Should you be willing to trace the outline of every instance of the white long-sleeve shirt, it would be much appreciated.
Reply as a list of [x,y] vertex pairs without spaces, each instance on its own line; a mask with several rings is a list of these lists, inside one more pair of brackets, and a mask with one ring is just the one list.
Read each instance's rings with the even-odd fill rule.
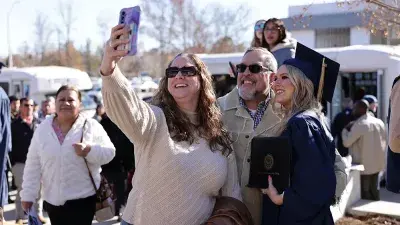
[[[33,202],[37,199],[40,188],[40,184],[42,181],[43,195],[43,199],[53,205],[59,206],[64,204],[67,200],[71,200],[89,197],[95,194],[84,159],[76,154],[73,144],[79,143],[82,135],[82,128],[86,118],[79,116],[66,136],[61,145],[52,126],[54,116],[50,116],[43,121],[34,133],[29,149],[25,166],[23,177],[22,191],[20,193],[22,201]],[[97,188],[100,186],[100,179],[101,165],[105,164],[111,161],[115,155],[115,149],[107,134],[101,125],[93,119],[88,118],[84,130],[83,144],[91,144],[91,150],[86,158]]]

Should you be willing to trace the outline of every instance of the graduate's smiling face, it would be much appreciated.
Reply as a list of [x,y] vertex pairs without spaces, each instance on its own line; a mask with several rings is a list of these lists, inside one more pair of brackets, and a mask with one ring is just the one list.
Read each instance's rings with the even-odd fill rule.
[[290,80],[287,67],[283,64],[278,70],[274,77],[272,79],[272,88],[275,93],[275,102],[281,104],[285,109],[289,109],[292,103],[293,96],[295,89],[295,88],[291,80]]

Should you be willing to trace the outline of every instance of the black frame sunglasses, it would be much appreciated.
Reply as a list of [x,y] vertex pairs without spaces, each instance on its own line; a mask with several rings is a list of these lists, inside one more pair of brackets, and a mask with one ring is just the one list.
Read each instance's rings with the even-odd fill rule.
[[242,63],[237,65],[236,64],[237,72],[240,73],[244,73],[246,70],[248,66],[250,72],[256,74],[262,72],[263,70],[267,70],[268,69],[258,64],[254,64],[248,65]]
[[174,78],[180,71],[181,73],[181,75],[185,77],[195,76],[197,75],[197,71],[196,67],[192,66],[188,67],[184,67],[180,68],[176,67],[170,67],[166,69],[166,77],[169,78]]

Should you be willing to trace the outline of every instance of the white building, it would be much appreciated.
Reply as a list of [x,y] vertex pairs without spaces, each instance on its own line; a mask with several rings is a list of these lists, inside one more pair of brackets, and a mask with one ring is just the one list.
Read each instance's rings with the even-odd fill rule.
[[[352,4],[344,4],[340,7],[338,7],[337,3],[324,3],[320,4],[312,4],[307,10],[302,20],[296,19],[300,15],[304,14],[304,10],[309,5],[289,6],[289,17],[281,20],[283,20],[288,31],[292,32],[292,36],[302,43],[312,48],[320,48],[341,47],[355,45],[385,44],[389,43],[383,34],[372,34],[366,27],[368,14],[364,12],[368,7],[367,3],[358,5]],[[389,42],[393,45],[400,44],[400,39],[394,36],[394,31]]]

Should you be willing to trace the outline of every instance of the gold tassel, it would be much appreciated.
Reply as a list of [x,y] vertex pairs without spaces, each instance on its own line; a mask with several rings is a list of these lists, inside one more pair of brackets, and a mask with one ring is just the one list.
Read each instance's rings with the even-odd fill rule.
[[317,98],[318,102],[321,102],[323,93],[324,82],[325,76],[325,69],[327,66],[325,63],[325,58],[323,58],[321,71],[321,75],[318,89]]

